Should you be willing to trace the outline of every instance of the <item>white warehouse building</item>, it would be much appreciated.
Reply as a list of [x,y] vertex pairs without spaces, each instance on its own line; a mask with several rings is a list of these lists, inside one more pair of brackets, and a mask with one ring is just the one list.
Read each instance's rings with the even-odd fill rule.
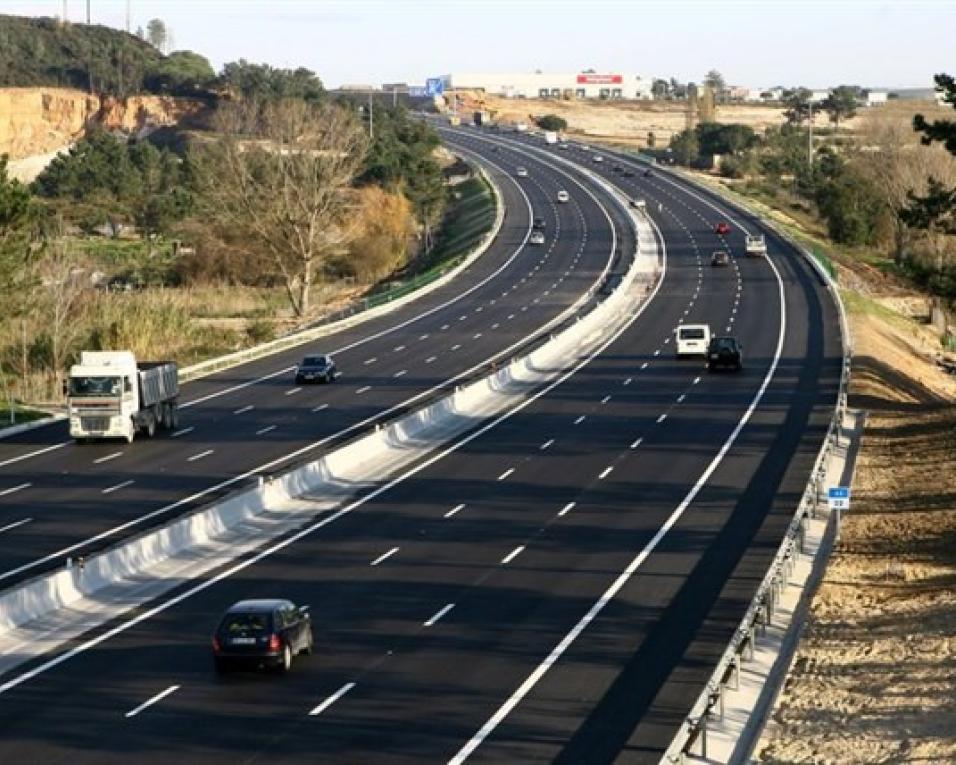
[[632,73],[604,73],[586,72],[571,74],[533,72],[529,73],[453,73],[441,77],[445,90],[479,90],[489,94],[506,97],[543,98],[613,99],[652,99],[652,80]]

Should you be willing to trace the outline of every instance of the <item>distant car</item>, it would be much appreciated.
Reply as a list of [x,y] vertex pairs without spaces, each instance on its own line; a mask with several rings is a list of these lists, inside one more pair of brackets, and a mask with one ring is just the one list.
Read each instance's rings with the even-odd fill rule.
[[568,142],[561,142],[558,147],[564,150],[568,150],[570,147]]
[[565,203],[569,201],[569,197],[568,192],[564,190],[560,190],[557,194],[557,198],[558,202]]
[[603,157],[600,155],[597,155],[597,154],[593,156],[593,162],[598,163],[604,162],[603,161]]
[[623,172],[623,176],[629,178],[634,176],[633,170],[625,168]]
[[678,358],[686,356],[707,356],[711,335],[709,324],[681,324],[675,330],[676,338],[675,351]]
[[715,233],[719,235],[725,235],[729,234],[731,229],[728,223],[724,221],[719,221],[715,226]]
[[648,168],[644,170],[643,175],[645,177],[653,177],[653,171],[649,168]]
[[335,363],[330,355],[309,355],[304,357],[302,361],[295,369],[295,383],[300,384],[306,382],[321,382],[330,383],[334,381],[338,373]]
[[526,168],[522,166],[519,166],[516,171],[516,175],[519,177],[528,177],[528,172]]
[[728,252],[722,250],[718,251],[713,251],[711,259],[711,266],[717,267],[724,266],[728,266],[730,263],[730,256]]
[[719,336],[711,339],[708,347],[707,358],[708,371],[714,371],[720,368],[729,368],[739,372],[742,368],[742,347],[737,339],[732,336]]
[[538,230],[534,230],[530,235],[529,240],[530,244],[536,245],[545,244],[545,238],[544,233]]
[[579,148],[583,151],[590,151],[590,147],[588,145],[582,144]]
[[618,173],[622,172],[623,169],[621,165],[617,164],[616,164],[612,166],[612,171]]
[[542,230],[546,228],[546,222],[544,218],[540,217],[535,217],[533,221],[533,228],[537,230]]
[[213,634],[212,645],[215,670],[223,672],[235,666],[276,668],[286,673],[291,667],[294,656],[301,654],[312,654],[314,647],[314,638],[308,606],[297,606],[289,600],[271,599],[242,600],[231,606],[223,616]]
[[621,284],[623,281],[623,276],[620,274],[610,274],[601,285],[598,291],[600,295],[608,296],[612,294]]

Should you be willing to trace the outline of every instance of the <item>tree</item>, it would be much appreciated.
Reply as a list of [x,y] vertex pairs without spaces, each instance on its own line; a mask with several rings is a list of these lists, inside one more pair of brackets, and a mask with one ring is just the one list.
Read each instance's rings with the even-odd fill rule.
[[166,27],[166,23],[161,19],[150,19],[146,27],[146,41],[155,48],[162,53],[166,53],[166,46],[169,42],[169,31]]
[[208,60],[203,56],[190,51],[177,51],[162,60],[145,78],[145,87],[154,92],[170,92],[177,95],[187,95],[209,87],[214,82],[216,75]]
[[883,204],[870,184],[848,168],[839,170],[834,165],[829,172],[830,178],[821,179],[817,184],[815,196],[818,208],[826,220],[830,237],[837,243],[858,246],[874,244],[878,222],[883,210]]
[[31,248],[35,210],[32,204],[29,189],[17,181],[8,177],[7,168],[7,155],[0,155],[0,302],[4,307],[4,313],[8,316],[16,313],[10,309],[20,300],[27,269],[32,252]]
[[697,134],[695,130],[684,130],[672,137],[670,143],[670,147],[673,153],[674,160],[680,164],[689,165],[698,159],[700,152]]
[[956,188],[949,188],[936,178],[929,178],[927,194],[920,196],[912,192],[908,193],[908,203],[900,212],[900,217],[910,227],[928,232],[932,238],[936,257],[936,272],[943,272],[943,254],[945,250],[945,237],[956,234]]
[[[917,132],[922,133],[921,140],[924,145],[929,145],[935,142],[942,142],[946,150],[952,154],[956,155],[956,121],[950,120],[936,120],[929,123],[922,114],[917,114],[914,118],[914,128]],[[946,74],[939,74],[934,76],[937,92],[943,94],[943,101],[956,109],[956,78]]]
[[543,130],[550,131],[563,131],[567,129],[568,124],[566,120],[556,115],[550,114],[535,119],[537,126]]
[[704,79],[704,84],[709,87],[717,99],[721,100],[724,92],[726,88],[726,84],[724,78],[718,70],[712,69],[707,74]]
[[219,77],[222,86],[246,98],[259,100],[266,99],[299,98],[309,101],[322,101],[326,95],[322,82],[311,70],[301,67],[294,70],[274,68],[266,64],[256,64],[241,60],[225,64]]
[[758,140],[754,130],[747,125],[737,124],[702,123],[696,127],[700,155],[731,154],[736,154],[755,145]]
[[269,254],[272,265],[282,280],[294,313],[302,317],[311,310],[311,288],[333,257],[340,256],[357,233],[352,214],[354,193],[351,187],[365,159],[366,138],[353,113],[334,105],[308,103],[297,99],[222,104],[215,118],[217,140],[197,147],[190,153],[201,214],[238,248],[257,248]]
[[812,91],[803,87],[784,91],[782,98],[783,103],[785,107],[785,116],[789,124],[794,125],[798,125],[808,120],[812,109],[811,103]]
[[670,85],[666,79],[655,78],[652,82],[652,94],[655,99],[661,100],[667,98],[670,94]]
[[680,83],[677,79],[672,77],[670,80],[670,91],[675,99],[686,99],[688,95],[688,87],[685,83]]
[[834,89],[822,103],[822,107],[828,114],[836,130],[838,130],[840,121],[854,117],[859,104],[860,88],[853,86],[841,85]]

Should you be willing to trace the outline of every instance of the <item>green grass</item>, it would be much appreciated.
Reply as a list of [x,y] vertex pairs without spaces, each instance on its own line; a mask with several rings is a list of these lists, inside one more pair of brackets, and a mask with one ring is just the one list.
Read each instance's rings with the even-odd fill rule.
[[15,402],[4,401],[0,403],[0,429],[33,421],[45,418],[51,416],[46,412],[23,406]]

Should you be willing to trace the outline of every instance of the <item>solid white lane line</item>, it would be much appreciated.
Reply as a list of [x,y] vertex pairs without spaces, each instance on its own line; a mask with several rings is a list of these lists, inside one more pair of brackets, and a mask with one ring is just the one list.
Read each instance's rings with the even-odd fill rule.
[[32,486],[32,482],[26,482],[16,486],[0,491],[0,496],[5,496],[16,492]]
[[316,407],[311,410],[314,413],[320,412],[328,407],[328,403],[324,403]]
[[124,453],[122,452],[117,452],[99,458],[94,460],[94,464],[101,464],[119,457]]
[[293,395],[301,391],[302,390],[301,386],[296,388],[291,389],[288,391],[286,391],[284,395],[289,396]]
[[0,468],[8,465],[58,449],[65,447],[73,441],[66,441],[64,442],[47,447],[15,457],[0,462]]
[[277,425],[271,425],[263,428],[257,431],[256,430],[256,435],[262,435],[276,429]]
[[444,517],[449,518],[453,516],[463,509],[467,506],[463,503],[457,505],[446,513],[445,513]]
[[181,685],[173,685],[159,693],[134,709],[125,713],[125,718],[132,718],[147,708],[155,704],[180,689]]
[[248,405],[241,408],[234,410],[232,414],[238,415],[243,414],[256,408],[252,405]]
[[613,471],[613,466],[608,466],[601,472],[599,476],[599,480],[603,480],[605,478]]
[[189,426],[189,427],[182,429],[176,431],[170,435],[171,438],[175,438],[189,433],[195,430],[195,426]]
[[665,413],[659,416],[656,422],[659,424],[663,422],[667,418],[667,414]]
[[366,385],[356,390],[355,392],[357,395],[368,391],[371,387],[370,385]]
[[550,439],[545,442],[538,448],[541,450],[545,450],[549,448],[554,442],[554,439]]
[[402,377],[402,376],[406,375],[408,370],[400,370],[393,375],[393,377],[398,378]]
[[581,423],[582,422],[586,419],[586,415],[581,415],[575,420],[573,424],[576,425]]
[[353,688],[355,687],[356,683],[354,682],[349,682],[344,685],[337,691],[317,706],[312,709],[308,714],[310,716],[318,716]]
[[376,566],[378,565],[399,551],[400,547],[395,547],[387,552],[381,555],[370,563],[370,566]]
[[503,558],[500,562],[502,564],[508,564],[522,552],[524,552],[525,546],[523,545],[516,548],[510,553]]
[[30,522],[34,519],[30,518],[26,518],[9,524],[8,524],[0,528],[0,533],[11,530],[18,527]]
[[428,627],[432,626],[436,623],[455,607],[455,603],[449,603],[425,622],[424,621],[423,626]]
[[634,449],[636,448],[642,443],[643,437],[639,437],[641,438],[638,438],[630,444],[630,449]]
[[130,485],[134,483],[134,479],[130,479],[108,488],[103,489],[101,493],[104,494],[110,494],[120,489]]
[[195,461],[203,458],[215,452],[213,449],[210,449],[192,456],[188,458],[187,457],[187,461]]
[[557,515],[560,517],[565,515],[569,512],[576,506],[576,502],[569,502],[563,507],[561,511],[559,511]]
[[505,479],[515,472],[515,468],[513,467],[508,469],[498,476],[497,480],[500,481]]

